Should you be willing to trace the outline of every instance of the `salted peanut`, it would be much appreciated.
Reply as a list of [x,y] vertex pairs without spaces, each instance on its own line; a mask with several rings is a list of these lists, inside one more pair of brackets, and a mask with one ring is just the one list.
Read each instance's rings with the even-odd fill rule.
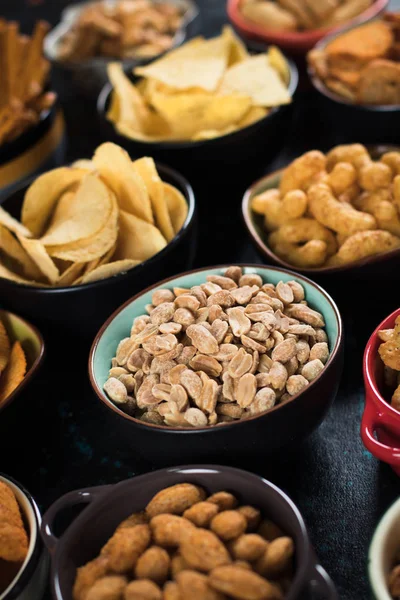
[[164,583],[167,579],[170,566],[170,558],[165,549],[157,546],[153,546],[149,548],[141,555],[136,564],[134,572],[137,579],[149,579],[160,585]]
[[[179,364],[175,366],[169,371],[169,381],[171,385],[176,385],[180,384],[180,378],[182,374],[186,369],[187,371],[187,366],[184,364]],[[194,351],[196,352],[195,348]]]
[[124,600],[162,600],[162,593],[160,589],[153,581],[145,579],[131,581],[126,588],[124,594]]
[[186,293],[189,292],[189,289],[180,287],[174,287],[173,290],[174,296],[178,296]]
[[105,383],[103,388],[106,393],[111,400],[117,404],[125,404],[128,400],[128,394],[127,389],[123,383],[114,377],[110,377]]
[[276,396],[275,391],[268,387],[264,387],[257,392],[253,401],[248,408],[249,413],[252,415],[258,414],[267,410],[268,410],[274,406],[276,401]]
[[148,315],[150,315],[152,311],[153,311],[155,307],[151,304],[146,304],[145,307],[146,313],[147,311]]
[[158,545],[164,547],[175,547],[179,545],[183,537],[185,537],[194,526],[190,521],[178,516],[170,514],[159,514],[151,519],[150,526],[153,536],[154,542]]
[[201,527],[205,528],[208,527],[213,517],[217,514],[219,510],[218,506],[214,503],[207,501],[202,501],[204,502],[199,502],[188,509],[184,512],[183,516],[187,519],[194,523],[197,527]]
[[129,372],[126,368],[122,367],[112,367],[109,371],[109,377],[114,377],[118,379],[121,375],[128,374],[129,374]]
[[299,340],[296,345],[296,357],[300,364],[304,364],[305,363],[309,360],[310,352],[310,347],[309,343],[304,340]]
[[148,423],[158,425],[162,425],[164,424],[164,420],[160,413],[155,410],[154,411],[150,410],[140,416],[140,420],[145,422]]
[[228,369],[228,373],[234,378],[239,378],[248,372],[249,372],[252,366],[252,358],[242,347],[236,353],[229,363]]
[[153,324],[158,326],[171,320],[175,312],[175,306],[173,302],[165,302],[154,308],[151,312],[150,319]]
[[199,376],[192,370],[186,369],[180,376],[180,383],[185,389],[190,397],[197,401],[200,397],[203,385],[201,380]]
[[208,424],[208,420],[206,414],[201,410],[197,408],[188,408],[185,412],[184,417],[185,421],[190,425],[194,427],[203,427]]
[[188,294],[182,294],[175,299],[174,303],[176,308],[186,308],[194,313],[198,310],[200,306],[200,302],[194,295]]
[[285,362],[285,367],[289,378],[292,375],[297,373],[299,365],[298,359],[294,355],[286,364]]
[[329,351],[328,344],[325,342],[318,342],[313,345],[313,346],[310,351],[310,355],[309,357],[311,361],[315,359],[319,359],[324,365],[326,363],[329,357]]
[[226,403],[228,404],[221,403],[216,408],[216,414],[218,415],[230,417],[232,419],[240,419],[243,415],[243,409],[238,404],[234,403]]
[[255,285],[252,286],[247,285],[236,288],[236,289],[230,290],[231,295],[234,299],[236,303],[240,305],[244,305],[250,302],[251,298],[259,291],[259,287]]
[[104,577],[109,571],[108,557],[104,556],[100,556],[89,562],[83,566],[78,568],[76,577],[73,588],[73,600],[85,600],[90,589],[98,579]]
[[245,518],[247,522],[247,531],[251,531],[255,530],[258,526],[260,522],[261,518],[261,514],[259,510],[252,506],[248,505],[244,505],[237,509]]
[[150,316],[148,315],[141,315],[143,316],[136,317],[133,322],[133,324],[131,330],[131,336],[133,336],[143,331],[148,324],[151,323]]
[[316,329],[316,334],[315,336],[316,342],[328,342],[328,338],[326,333],[323,329],[319,328]]
[[283,537],[284,535],[282,531],[276,524],[271,521],[266,519],[262,521],[257,531],[258,534],[268,541],[272,541],[280,537]]
[[228,322],[220,319],[214,319],[211,325],[211,332],[219,344],[222,343],[228,331],[229,326]]
[[192,600],[223,600],[224,596],[217,591],[211,588],[209,584],[209,578],[205,575],[193,570],[185,570],[179,573],[178,573],[176,578],[180,594],[182,598],[186,598]]
[[322,314],[314,310],[303,304],[292,304],[287,310],[287,314],[289,317],[293,317],[310,325],[314,327],[324,327],[325,323]]
[[152,296],[152,304],[156,307],[161,304],[164,303],[169,302],[173,302],[175,298],[174,294],[171,290],[167,289],[161,289],[155,291]]
[[131,514],[127,519],[126,519],[120,523],[117,529],[130,528],[134,527],[134,526],[148,523],[148,518],[145,512],[139,512]]
[[222,289],[229,290],[233,289],[238,287],[236,282],[231,278],[227,276],[212,275],[208,275],[207,277],[207,281],[214,283],[220,286]]
[[229,492],[222,491],[213,494],[206,499],[208,503],[209,502],[216,504],[219,508],[219,510],[223,511],[232,509],[236,507],[238,503],[236,498]]
[[203,385],[203,386],[199,400],[199,405],[202,410],[207,413],[210,414],[214,413],[217,403],[220,387],[217,382],[209,378]]
[[213,377],[218,377],[222,371],[222,367],[220,363],[214,358],[210,356],[202,354],[197,354],[190,360],[189,365],[196,371],[204,371],[209,375]]
[[138,347],[141,342],[138,338],[140,336],[146,336],[146,330],[149,331],[148,327],[152,331],[151,335],[153,335],[157,332],[157,328],[152,325],[146,327],[141,333],[134,336],[128,338],[124,338],[118,345],[116,353],[117,366],[124,366],[126,363],[131,353]]
[[179,553],[176,553],[171,559],[171,573],[173,578],[176,578],[176,575],[181,571],[182,571],[186,569],[190,569],[190,567]]
[[224,272],[225,277],[228,277],[232,279],[237,283],[239,282],[240,278],[242,275],[242,268],[237,266],[231,266]]
[[201,286],[193,286],[190,290],[190,294],[194,296],[199,302],[201,307],[205,307],[207,303],[207,297],[205,293],[202,289]]
[[266,355],[261,355],[258,367],[258,371],[262,373],[269,373],[271,366],[272,368],[273,363],[272,359],[270,357]]
[[[281,333],[277,330],[276,330],[272,332],[271,336],[275,341],[275,347],[279,344],[283,342],[285,339],[282,333]],[[276,320],[276,317],[275,318]]]
[[178,341],[175,335],[171,334],[163,334],[155,336],[156,345],[158,350],[168,353],[172,350],[178,345]]
[[273,350],[271,356],[272,360],[282,363],[285,363],[295,356],[296,352],[296,342],[293,338],[285,339],[276,345]]
[[110,576],[103,577],[97,580],[85,596],[85,600],[107,600],[122,599],[124,590],[126,587],[128,582],[125,577],[113,575],[108,575]]
[[249,332],[252,324],[249,318],[245,315],[244,311],[245,309],[241,307],[236,307],[227,310],[228,320],[233,333],[235,336],[239,337]]
[[150,518],[160,514],[167,513],[175,515],[183,514],[184,511],[194,504],[204,499],[204,491],[199,487],[189,483],[180,483],[173,486],[163,489],[154,496],[147,505],[145,511]]
[[248,348],[252,350],[259,353],[264,354],[267,350],[266,346],[259,343],[255,340],[245,335],[241,335],[240,339],[244,347]]
[[229,361],[238,353],[239,349],[235,344],[229,343],[223,343],[220,347],[218,352],[212,355],[215,359],[222,362]]
[[223,320],[227,320],[227,318],[221,306],[217,305],[213,305],[209,307],[208,306],[209,315],[208,320],[211,324],[217,319]]
[[179,412],[185,411],[188,405],[188,396],[184,387],[178,384],[171,385],[171,388],[169,397],[169,401],[175,403]]
[[250,338],[260,342],[265,342],[268,338],[270,334],[270,333],[266,326],[261,322],[257,322],[257,323],[252,324],[251,330],[249,331],[248,336]]
[[218,566],[230,563],[231,561],[228,551],[224,545],[214,533],[205,529],[196,528],[190,523],[191,529],[181,538],[180,545],[180,550],[184,559],[192,568],[207,572]]
[[224,372],[222,376],[223,381],[222,390],[223,401],[233,402],[234,400],[234,379],[230,376],[228,372]]
[[201,288],[208,297],[222,290],[222,288],[217,284],[210,282],[205,283],[201,284]]
[[301,336],[304,335],[314,335],[316,334],[316,330],[310,325],[305,324],[301,323],[298,323],[294,324],[290,324],[288,329],[288,333]]
[[276,578],[283,573],[290,567],[294,550],[294,544],[292,538],[286,537],[280,537],[269,543],[264,553],[257,562],[255,568],[258,573],[265,577],[272,578]]
[[213,294],[208,297],[207,302],[207,306],[216,305],[226,308],[232,307],[235,303],[234,299],[229,290],[220,290]]
[[239,282],[239,286],[256,286],[260,287],[264,284],[263,283],[261,276],[257,274],[245,274],[240,277]]
[[218,421],[218,416],[216,412],[212,413],[211,413],[208,418],[208,424],[211,425],[216,425]]
[[286,368],[280,362],[274,361],[273,362],[269,370],[270,384],[274,389],[281,390],[283,389],[286,383],[288,376]]
[[292,396],[301,392],[309,383],[307,379],[302,375],[293,375],[288,378],[286,385],[287,392]]
[[257,560],[265,551],[267,547],[267,541],[259,535],[250,533],[241,535],[231,542],[230,551],[234,558],[251,562]]
[[257,388],[261,388],[269,386],[270,382],[269,373],[263,372],[256,374],[256,378]]
[[321,360],[317,358],[318,359],[311,360],[302,367],[301,371],[301,375],[306,378],[309,382],[313,381],[324,369],[324,365]]
[[163,384],[159,383],[161,384],[157,384],[152,387],[152,393],[157,399],[167,401],[170,399],[171,385],[169,384]]
[[140,556],[149,545],[151,536],[149,527],[146,523],[129,528],[118,529],[103,547],[100,554],[108,559],[108,566],[109,570],[115,573],[124,573],[133,568]]
[[212,334],[205,328],[203,324],[194,324],[196,325],[191,325],[187,328],[186,333],[191,340],[193,345],[203,354],[212,354],[217,353],[219,348],[216,340]]
[[252,571],[228,565],[226,566],[220,566],[212,570],[210,574],[210,584],[213,588],[238,600],[282,600],[283,597],[278,587],[270,583]]
[[234,395],[236,400],[238,404],[241,408],[247,408],[251,404],[254,399],[257,389],[257,383],[256,378],[253,374],[247,373],[238,379],[237,386]]
[[163,592],[163,600],[183,600],[179,591],[179,589],[178,584],[174,581],[169,581],[164,585]]
[[210,525],[211,530],[219,536],[222,540],[227,541],[236,538],[244,533],[247,526],[247,522],[244,516],[237,511],[233,510],[228,510],[226,511],[222,511],[213,518]]
[[192,312],[189,310],[185,308],[178,308],[174,313],[173,317],[173,321],[179,324],[183,327],[188,327],[194,323],[195,322],[195,318]]
[[118,377],[118,379],[125,387],[128,393],[129,394],[130,394],[134,391],[135,387],[135,380],[133,375],[131,374],[123,374]]
[[277,284],[276,288],[276,292],[278,296],[279,299],[285,304],[289,304],[293,302],[294,300],[294,296],[292,288],[288,284],[281,281]]

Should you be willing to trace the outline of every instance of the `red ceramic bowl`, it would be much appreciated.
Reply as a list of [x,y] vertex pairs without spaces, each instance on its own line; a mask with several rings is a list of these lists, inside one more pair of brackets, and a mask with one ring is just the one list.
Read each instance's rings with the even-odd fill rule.
[[[269,30],[245,18],[242,14],[239,8],[241,0],[227,0],[227,10],[230,21],[244,38],[260,41],[269,44],[274,44],[288,51],[298,54],[304,54],[312,48],[317,42],[330,33],[341,28],[344,24],[338,27],[334,27],[304,31],[289,32],[285,31]],[[383,11],[389,0],[375,0],[369,8],[353,19],[345,23],[346,26],[350,24],[359,25],[364,23],[374,18]]]
[[400,412],[391,407],[388,401],[381,394],[383,375],[383,364],[378,354],[378,348],[381,342],[378,336],[379,330],[393,327],[396,317],[400,315],[400,307],[386,318],[375,330],[367,343],[363,359],[363,371],[366,397],[361,426],[361,435],[363,443],[370,452],[379,459],[391,465],[395,472],[400,476]]

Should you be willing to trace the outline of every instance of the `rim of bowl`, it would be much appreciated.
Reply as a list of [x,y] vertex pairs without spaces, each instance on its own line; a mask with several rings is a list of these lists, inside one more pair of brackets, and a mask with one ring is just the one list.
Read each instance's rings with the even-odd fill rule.
[[[132,297],[115,310],[102,326],[95,337],[90,350],[88,364],[89,377],[92,388],[101,402],[108,408],[112,410],[119,416],[128,420],[145,429],[150,428],[165,432],[182,434],[209,433],[219,430],[223,430],[245,424],[265,416],[280,409],[296,400],[304,391],[294,395],[283,404],[277,405],[260,414],[245,419],[222,424],[217,426],[182,428],[146,423],[123,412],[104,395],[95,378],[93,366],[93,362],[97,347],[105,331],[120,312],[140,297],[153,289],[169,284],[179,277],[197,273],[205,272],[211,269],[226,269],[233,264],[223,264],[186,271],[160,281],[148,287]],[[337,323],[338,333],[336,340],[324,369],[306,388],[305,392],[312,386],[317,383],[328,367],[332,364],[338,353],[343,337],[343,327],[340,313],[332,297],[319,285],[305,276],[290,270],[264,265],[248,263],[234,263],[234,266],[283,272],[301,280],[312,286],[327,300],[331,307]]]
[[[120,139],[147,149],[154,147],[158,150],[171,150],[197,148],[211,145],[215,143],[219,143],[220,140],[233,141],[234,137],[240,135],[242,131],[250,132],[254,130],[261,124],[265,122],[290,106],[294,104],[294,96],[297,89],[299,79],[299,75],[297,67],[293,60],[284,54],[285,59],[289,67],[290,73],[290,80],[287,88],[292,100],[291,103],[273,107],[267,115],[251,124],[229,133],[210,139],[203,140],[161,141],[148,141],[132,139],[119,133],[112,122],[108,121],[106,114],[106,104],[113,89],[112,83],[108,81],[103,87],[99,94],[97,101],[97,113],[99,118],[103,124],[112,129],[114,135]],[[262,51],[257,51],[256,55]],[[268,50],[265,47],[264,51]]]
[[374,369],[376,361],[379,357],[378,350],[379,344],[377,348],[373,350],[373,346],[378,339],[378,333],[381,329],[385,329],[394,324],[395,318],[400,315],[400,308],[398,308],[388,316],[375,328],[366,345],[363,357],[363,368],[366,385],[368,385],[374,397],[385,411],[389,412],[392,415],[400,422],[400,412],[396,410],[392,407],[387,399],[384,399],[380,392],[375,376]]
[[[178,243],[192,222],[195,214],[196,204],[195,195],[192,187],[188,180],[179,172],[172,168],[160,162],[155,161],[156,167],[163,173],[170,177],[173,182],[179,185],[178,189],[184,196],[188,206],[188,213],[182,226],[173,239],[161,250],[151,257],[125,272],[118,273],[110,277],[100,280],[83,284],[60,287],[43,287],[20,283],[1,277],[2,285],[18,286],[24,289],[28,289],[37,291],[43,294],[74,293],[83,289],[89,289],[92,287],[102,287],[108,285],[117,279],[120,279],[135,272],[140,276],[140,270],[151,266],[155,260],[159,260],[165,254],[174,246]],[[0,206],[21,190],[28,187],[38,176],[35,176],[26,182],[26,180],[8,196],[0,201]]]
[[355,268],[375,263],[384,262],[388,259],[398,255],[400,256],[400,247],[390,251],[372,256],[343,265],[336,266],[309,268],[311,267],[298,267],[287,262],[274,253],[258,233],[254,223],[251,207],[251,199],[255,189],[272,179],[282,174],[286,167],[284,167],[269,174],[257,180],[247,188],[243,196],[242,203],[242,215],[247,231],[255,244],[262,255],[265,255],[286,269],[293,270],[297,268],[299,273],[305,273],[311,277],[313,275],[341,273],[346,271],[350,271]]
[[32,378],[35,373],[42,362],[45,354],[45,343],[42,335],[36,326],[32,324],[24,318],[10,311],[0,309],[0,317],[2,313],[8,315],[22,322],[27,328],[31,330],[39,342],[39,351],[31,366],[18,386],[13,391],[0,405],[0,413],[16,399],[17,395],[22,391]]
[[371,6],[370,6],[361,13],[345,23],[334,26],[293,32],[268,29],[259,25],[258,23],[253,22],[242,15],[239,9],[240,0],[228,0],[227,7],[228,14],[233,23],[242,29],[249,35],[256,35],[261,38],[266,36],[279,42],[292,44],[301,43],[314,43],[319,39],[333,32],[341,30],[344,26],[353,25],[360,25],[372,19],[380,13],[387,5],[390,0],[375,0]]
[[[0,472],[0,480],[18,489],[22,496],[24,496],[30,509],[31,513],[32,522],[35,526],[34,532],[30,532],[29,540],[28,553],[20,569],[15,577],[8,587],[0,593],[0,600],[17,600],[23,592],[29,580],[32,576],[36,568],[40,558],[41,552],[41,539],[39,533],[40,532],[41,518],[40,512],[34,499],[24,486],[10,476]],[[18,502],[21,511],[27,522],[29,519]]]
[[[366,113],[370,113],[385,112],[385,113],[396,112],[400,110],[400,104],[374,105],[376,104],[359,104],[351,101],[340,95],[330,90],[324,83],[307,60],[307,71],[312,84],[322,95],[339,104],[355,108]],[[332,32],[316,43],[313,50],[323,50],[332,41],[347,32],[367,24],[369,21],[363,22],[353,23]],[[371,19],[371,21],[376,20],[380,20],[376,14],[376,19]],[[382,6],[382,11],[384,7]]]
[[400,499],[397,499],[384,514],[374,532],[369,549],[368,558],[368,571],[370,583],[377,600],[393,600],[388,591],[388,585],[379,563],[382,555],[382,547],[385,542],[394,522],[400,518]]

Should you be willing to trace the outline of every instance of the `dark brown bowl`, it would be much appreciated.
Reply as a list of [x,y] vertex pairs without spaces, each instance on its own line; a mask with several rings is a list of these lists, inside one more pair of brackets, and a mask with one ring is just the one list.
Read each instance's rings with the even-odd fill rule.
[[[207,464],[203,465],[191,465],[165,469],[136,477],[113,485],[88,488],[71,492],[57,500],[44,515],[41,531],[43,540],[52,556],[51,586],[54,600],[70,600],[76,569],[97,556],[101,548],[113,533],[120,522],[133,512],[142,510],[155,493],[166,487],[183,482],[188,482],[204,487],[209,494],[226,489],[235,494],[239,501],[259,507],[264,516],[272,520],[295,540],[295,571],[292,585],[285,600],[297,600],[309,598],[310,591],[327,600],[338,600],[338,596],[332,581],[323,568],[319,565],[312,548],[303,518],[295,505],[279,488],[259,476],[233,468]],[[53,525],[56,518],[64,509],[81,503],[89,504],[59,539],[53,534]]]
[[[268,245],[268,235],[263,226],[263,217],[251,211],[251,201],[254,196],[268,189],[279,187],[280,180],[283,170],[279,170],[264,177],[252,184],[245,192],[242,202],[242,215],[245,226],[254,245],[263,261],[268,264],[273,264],[286,269],[293,269],[324,284],[341,279],[370,281],[376,278],[381,279],[393,276],[393,271],[400,266],[400,248],[345,265],[341,266],[310,268],[299,268],[287,262],[274,253]],[[383,149],[380,153],[387,151],[388,147],[376,147]]]
[[335,303],[325,291],[307,278],[285,270],[254,265],[242,266],[245,273],[258,273],[266,280],[275,284],[281,281],[296,280],[304,286],[310,305],[322,313],[325,318],[331,354],[323,372],[300,394],[260,415],[240,421],[208,427],[186,429],[148,424],[126,414],[110,401],[103,390],[103,386],[108,376],[108,372],[119,341],[129,335],[133,318],[145,312],[144,307],[151,302],[151,297],[154,290],[166,287],[180,287],[189,288],[204,282],[207,275],[223,273],[227,266],[199,269],[160,282],[128,300],[105,322],[94,340],[89,357],[89,376],[94,391],[110,418],[110,426],[116,427],[133,452],[139,452],[155,465],[178,463],[183,455],[197,461],[214,460],[228,462],[238,460],[236,452],[238,439],[242,440],[239,457],[244,460],[249,457],[269,454],[283,447],[294,447],[322,422],[336,394],[342,370],[343,335],[341,318]]

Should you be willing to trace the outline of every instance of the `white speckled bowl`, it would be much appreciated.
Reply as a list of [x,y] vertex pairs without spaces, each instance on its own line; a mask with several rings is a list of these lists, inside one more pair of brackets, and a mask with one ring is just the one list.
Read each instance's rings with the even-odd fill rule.
[[387,582],[390,571],[393,566],[393,562],[394,556],[400,551],[400,497],[387,511],[380,521],[375,531],[370,547],[368,561],[368,567],[370,583],[376,600],[394,600],[389,592]]

